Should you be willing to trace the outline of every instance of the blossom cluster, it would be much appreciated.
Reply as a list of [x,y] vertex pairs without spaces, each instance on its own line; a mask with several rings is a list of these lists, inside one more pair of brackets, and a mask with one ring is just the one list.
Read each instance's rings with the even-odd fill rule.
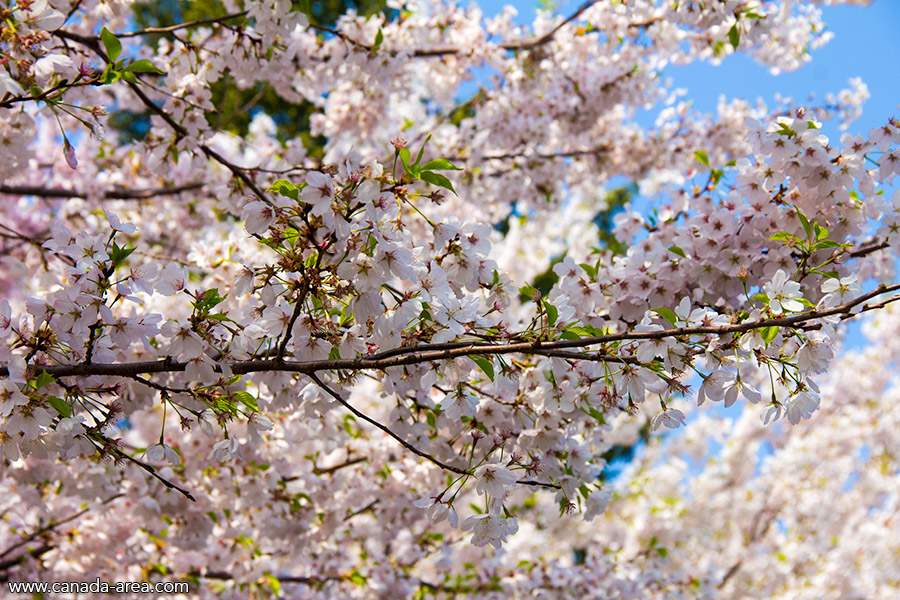
[[[327,29],[284,0],[223,2],[228,14],[172,28],[136,31],[128,1],[20,2],[0,12],[0,193],[4,194],[0,315],[0,481],[3,485],[0,578],[189,579],[206,597],[253,592],[294,597],[523,596],[569,590],[633,597],[712,597],[745,592],[883,596],[893,590],[889,532],[897,529],[893,384],[873,369],[856,390],[841,380],[867,360],[850,356],[829,376],[844,321],[866,312],[895,332],[895,254],[900,242],[900,192],[889,193],[900,168],[900,122],[830,141],[822,132],[823,121],[854,117],[868,92],[858,80],[820,107],[722,100],[715,115],[702,114],[658,76],[663,67],[746,52],[773,69],[799,68],[828,37],[814,1],[587,2],[569,21],[541,12],[529,30],[513,24],[513,8],[490,20],[473,7],[392,4],[400,17],[345,15]],[[225,80],[242,89],[265,85],[286,104],[311,106],[310,134],[326,139],[317,153],[298,139],[284,139],[273,117],[256,113],[244,138],[212,126],[214,87]],[[147,114],[147,136],[126,142],[102,122],[112,110]],[[653,217],[626,204],[612,217],[613,179],[623,176],[655,204]],[[873,511],[885,525],[878,547],[864,550],[840,528],[866,523]],[[498,74],[471,99],[457,102],[458,87],[482,64]],[[873,565],[856,582],[836,571],[861,552]],[[642,444],[646,450],[613,482],[613,461]],[[852,491],[831,515],[812,492],[840,495],[846,483]],[[738,403],[752,405],[726,427],[722,413]],[[640,107],[657,111],[652,127],[634,118]],[[711,439],[726,448],[707,462]],[[809,489],[797,483],[797,472],[810,472]]]

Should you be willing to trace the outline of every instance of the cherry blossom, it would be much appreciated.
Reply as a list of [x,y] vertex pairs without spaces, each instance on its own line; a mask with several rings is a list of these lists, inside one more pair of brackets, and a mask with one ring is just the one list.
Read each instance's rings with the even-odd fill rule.
[[[818,6],[862,1],[588,2],[563,17],[542,10],[528,26],[517,23],[512,7],[489,19],[475,5],[396,3],[370,16],[351,11],[327,27],[287,0],[247,0],[195,21],[141,31],[135,4],[94,0],[65,4],[35,0],[0,9],[0,211],[0,485],[0,579],[189,581],[197,597],[557,597],[603,593],[615,597],[896,597],[898,383],[890,367],[900,354],[895,253],[900,240],[900,194],[890,191],[900,170],[900,127],[894,118],[864,133],[851,129],[870,90],[857,79],[820,102],[724,98],[707,114],[667,81],[666,67],[745,54],[775,72],[804,66],[831,37]],[[231,129],[218,104],[222,87],[252,99],[245,129]],[[310,117],[302,137],[287,133],[283,117],[263,107],[288,107]],[[854,318],[873,346],[844,352],[840,342]],[[122,115],[139,116],[147,131],[132,139],[114,125]]]

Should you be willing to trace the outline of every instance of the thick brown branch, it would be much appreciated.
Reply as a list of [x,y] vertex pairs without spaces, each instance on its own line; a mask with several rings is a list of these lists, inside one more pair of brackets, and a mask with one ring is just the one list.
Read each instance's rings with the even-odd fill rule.
[[[230,363],[233,374],[280,371],[312,375],[321,371],[344,371],[382,370],[386,368],[446,360],[462,357],[513,354],[535,355],[570,348],[579,348],[608,343],[700,335],[720,335],[745,332],[768,327],[794,327],[800,329],[818,328],[818,324],[809,322],[835,315],[850,315],[853,308],[860,306],[859,313],[881,308],[887,304],[900,300],[900,296],[893,296],[874,305],[864,305],[866,301],[879,295],[900,289],[900,283],[889,286],[884,285],[847,303],[826,310],[812,310],[794,316],[766,319],[730,325],[686,327],[643,332],[629,332],[582,338],[576,340],[526,341],[500,344],[474,341],[463,341],[438,344],[426,344],[397,348],[373,355],[349,359],[327,359],[297,362],[272,359],[257,359]],[[142,374],[185,371],[186,363],[167,360],[129,363],[52,365],[33,365],[56,377],[85,376],[99,375],[131,377]],[[8,376],[7,366],[0,366],[0,377]],[[598,356],[585,353],[584,358]]]
[[[204,184],[200,181],[177,186],[139,189],[117,189],[105,191],[102,198],[110,200],[143,200],[166,195],[175,195],[183,192],[201,188]],[[57,189],[35,186],[0,185],[0,194],[44,197],[49,198],[86,198],[87,194],[75,190]]]

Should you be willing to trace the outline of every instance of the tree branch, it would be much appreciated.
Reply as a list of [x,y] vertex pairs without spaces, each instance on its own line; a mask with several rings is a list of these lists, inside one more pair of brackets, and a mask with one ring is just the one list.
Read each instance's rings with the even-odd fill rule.
[[420,450],[405,440],[401,438],[386,426],[366,415],[354,407],[341,397],[340,394],[319,379],[315,373],[309,373],[309,377],[324,391],[357,417],[379,429],[394,439],[405,448],[414,454],[423,458],[444,469],[458,474],[467,475],[473,475],[465,469],[444,463],[427,453]]
[[151,27],[132,32],[116,34],[117,38],[127,38],[146,35],[171,33],[181,29],[210,24],[219,24],[231,19],[246,16],[249,11],[242,11],[242,12],[230,14],[218,17],[207,18],[183,23],[166,27]]
[[[281,371],[312,375],[321,371],[344,370],[348,371],[383,370],[387,368],[466,357],[513,354],[538,355],[548,351],[577,348],[622,341],[634,341],[694,335],[720,335],[745,332],[768,327],[794,327],[802,329],[815,329],[820,325],[807,322],[835,315],[849,317],[885,306],[900,299],[900,294],[873,305],[864,305],[866,301],[879,295],[900,289],[900,283],[889,286],[883,285],[849,302],[829,309],[808,311],[794,316],[774,318],[730,325],[685,327],[643,332],[630,332],[568,340],[539,340],[508,343],[489,343],[474,341],[461,341],[438,344],[423,344],[392,349],[373,355],[349,359],[327,359],[295,362],[272,359],[255,359],[230,363],[233,374]],[[184,372],[187,363],[167,360],[126,363],[63,364],[53,365],[36,364],[31,367],[41,369],[56,377],[85,376],[95,375],[132,377],[136,375],[169,372]],[[0,378],[9,375],[7,366],[0,366]],[[612,356],[600,355],[597,360],[614,360]],[[594,354],[578,355],[585,359],[598,356]],[[854,314],[851,310],[861,305],[861,309]]]
[[[159,196],[179,194],[183,192],[202,188],[204,184],[200,181],[176,186],[168,187],[136,189],[115,189],[104,192],[103,198],[109,200],[145,200]],[[73,190],[47,188],[39,186],[20,186],[0,184],[0,194],[44,197],[49,198],[86,198],[87,194]]]

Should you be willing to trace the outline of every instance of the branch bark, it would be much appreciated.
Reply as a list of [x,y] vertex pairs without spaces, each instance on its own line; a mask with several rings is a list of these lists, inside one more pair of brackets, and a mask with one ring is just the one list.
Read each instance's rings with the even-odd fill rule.
[[[194,182],[176,186],[155,188],[121,189],[107,190],[103,195],[103,199],[114,200],[144,200],[166,195],[176,195],[186,191],[196,190],[203,187],[203,182]],[[0,194],[13,195],[35,196],[47,198],[86,198],[87,194],[74,190],[56,189],[39,186],[27,186],[5,185],[0,184]]]
[[[630,332],[568,340],[539,340],[508,343],[492,343],[472,341],[462,341],[437,344],[425,344],[396,348],[372,355],[349,359],[329,359],[305,361],[286,361],[275,359],[254,359],[229,363],[233,374],[282,371],[313,375],[321,371],[341,371],[382,370],[386,368],[446,360],[469,356],[483,356],[513,354],[538,355],[551,351],[592,346],[622,341],[633,341],[697,335],[741,333],[768,327],[795,327],[801,329],[815,329],[820,325],[808,322],[836,315],[849,318],[863,312],[880,308],[900,299],[897,295],[872,305],[863,304],[869,299],[900,289],[900,284],[883,285],[847,303],[826,310],[812,310],[793,316],[768,319],[730,325],[685,327],[643,332]],[[96,375],[132,377],[136,375],[171,372],[184,372],[187,363],[166,359],[157,361],[144,361],[129,363],[86,363],[49,365],[37,364],[30,366],[36,370],[45,370],[54,377],[92,376]],[[578,356],[583,359],[620,361],[627,357],[603,354],[586,353]],[[7,366],[0,366],[0,377],[9,376]],[[850,312],[861,304],[861,310]]]

